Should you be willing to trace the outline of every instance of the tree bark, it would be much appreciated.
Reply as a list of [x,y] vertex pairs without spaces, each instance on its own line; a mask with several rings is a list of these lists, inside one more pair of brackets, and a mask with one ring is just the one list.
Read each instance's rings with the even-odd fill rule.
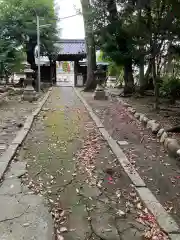
[[[130,94],[134,92],[134,80],[133,75],[132,62],[132,58],[128,58],[130,59],[125,60],[124,67],[124,79],[125,85],[124,90],[124,94]],[[109,13],[109,18],[112,24],[119,24],[118,19],[118,14],[116,2],[115,0],[105,0],[107,4],[107,10]],[[121,41],[118,36],[116,36],[116,41],[118,45]],[[132,2],[130,0],[129,4],[131,5]],[[121,48],[121,46],[118,47]]]
[[127,94],[132,94],[134,91],[134,81],[133,74],[132,63],[132,59],[130,59],[127,61],[126,62],[124,66],[124,80],[125,84],[124,88],[124,92],[125,96]]
[[146,83],[147,85],[148,83],[149,76],[152,72],[152,63],[153,62],[149,61],[147,71],[146,69],[145,78],[144,76]]
[[143,94],[145,90],[146,86],[146,84],[144,76],[144,57],[142,56],[140,60],[139,73],[139,77],[140,89],[140,93]]
[[155,104],[154,106],[155,110],[159,110],[159,80],[156,73],[156,69],[155,56],[152,60],[152,72],[154,87]]
[[26,45],[26,49],[27,61],[30,65],[31,63],[31,67],[34,71],[36,68],[34,52],[36,45],[37,44],[35,40],[31,39],[30,39]]
[[94,72],[96,68],[96,58],[95,45],[93,29],[93,23],[91,17],[91,10],[90,1],[88,0],[81,0],[82,10],[84,22],[85,34],[86,41],[87,57],[87,79],[85,85],[84,91],[88,91],[94,89],[96,86],[95,78],[94,76]]

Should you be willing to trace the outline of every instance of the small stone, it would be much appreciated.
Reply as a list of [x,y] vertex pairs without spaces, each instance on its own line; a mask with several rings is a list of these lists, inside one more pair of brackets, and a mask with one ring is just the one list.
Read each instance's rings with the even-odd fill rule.
[[146,125],[149,120],[146,116],[145,116],[144,115],[143,121]]
[[165,132],[164,131],[160,139],[160,143],[164,143],[165,139],[168,138],[168,134]]
[[149,120],[147,123],[147,129],[151,129],[152,124],[153,124],[157,121],[153,120]]
[[147,123],[147,128],[152,130],[152,133],[156,134],[159,130],[160,129],[160,125],[158,122],[157,124],[155,120],[149,120]]
[[180,149],[177,150],[177,155],[180,156]]
[[145,116],[144,114],[140,114],[140,119],[139,117],[140,122],[143,122],[143,120]]
[[167,147],[171,139],[170,138],[166,138],[164,142],[164,146],[167,150]]
[[61,227],[60,230],[61,233],[63,233],[68,231],[66,227]]
[[151,131],[152,129],[152,133],[157,134],[157,132],[158,132],[160,128],[160,124],[156,123],[155,122],[152,126]]
[[60,235],[57,235],[57,240],[64,240],[64,237]]
[[141,113],[136,112],[134,115],[135,118],[138,119],[140,118]]
[[29,223],[25,223],[24,222],[23,227],[27,227],[31,224]]
[[168,142],[167,147],[168,151],[171,155],[176,156],[177,154],[177,152],[180,147],[178,141],[175,139],[170,139]]
[[158,131],[157,136],[159,138],[160,138],[164,132],[165,130],[162,128]]
[[132,110],[133,115],[136,111],[133,107]]
[[118,141],[118,143],[120,146],[124,146],[128,145],[128,142],[126,141]]
[[134,114],[136,111],[136,110],[131,107],[129,107],[127,108],[130,113]]
[[130,104],[129,104],[125,102],[122,104],[126,107],[130,107]]

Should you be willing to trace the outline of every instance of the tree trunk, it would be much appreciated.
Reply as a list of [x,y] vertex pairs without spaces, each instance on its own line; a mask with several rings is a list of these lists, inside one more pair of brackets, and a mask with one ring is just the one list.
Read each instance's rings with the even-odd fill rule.
[[[139,78],[140,90],[140,94],[142,94],[143,96],[145,89],[145,87],[146,83],[145,85],[144,72],[144,53],[143,55],[144,49],[144,45],[142,45],[141,40],[140,38],[140,59],[139,74]],[[142,12],[140,7],[138,10],[138,18],[139,24],[142,20]]]
[[124,66],[124,80],[125,84],[124,89],[124,94],[132,94],[134,91],[134,81],[133,74],[132,63],[132,59],[128,59],[130,60],[128,62],[127,60]]
[[139,69],[139,77],[140,89],[140,93],[143,94],[145,90],[146,86],[146,82],[144,76],[144,57],[141,57]]
[[156,60],[155,62],[156,57],[157,41],[155,33],[153,37],[152,32],[152,20],[151,7],[151,3],[150,1],[146,8],[147,11],[148,23],[147,25],[149,30],[151,33],[150,42],[149,40],[150,45],[151,55],[150,63],[151,65],[152,75],[154,86],[155,103],[154,108],[155,106],[155,110],[159,110],[159,80],[156,73]]
[[144,76],[146,83],[147,85],[148,83],[149,76],[152,72],[152,63],[153,62],[149,61],[147,71],[146,69],[145,78]]
[[7,86],[9,83],[9,76],[7,76],[5,77],[6,83]]
[[84,22],[85,34],[86,40],[87,58],[87,79],[85,85],[85,89],[83,90],[88,91],[94,89],[96,86],[96,84],[94,76],[94,72],[96,68],[96,58],[95,45],[93,29],[93,23],[91,17],[91,10],[90,1],[88,0],[81,0],[82,10]]
[[88,36],[88,44],[87,48],[88,48],[87,54],[88,52],[87,61],[87,79],[85,85],[85,89],[83,90],[87,91],[95,89],[97,84],[96,85],[96,80],[94,74],[95,69],[96,71],[96,57],[95,50],[94,37],[92,33],[92,36]]
[[30,65],[31,63],[31,67],[34,71],[36,68],[35,59],[34,52],[36,45],[36,40],[30,39],[28,43],[26,45],[26,49],[27,61]]
[[152,74],[154,85],[154,90],[155,100],[155,104],[154,106],[155,110],[159,110],[159,78],[157,77],[156,70],[155,57],[153,57],[152,62]]
[[14,85],[14,73],[13,73],[11,81],[11,84]]
[[53,64],[52,59],[49,55],[50,67],[50,80],[52,86],[53,84]]

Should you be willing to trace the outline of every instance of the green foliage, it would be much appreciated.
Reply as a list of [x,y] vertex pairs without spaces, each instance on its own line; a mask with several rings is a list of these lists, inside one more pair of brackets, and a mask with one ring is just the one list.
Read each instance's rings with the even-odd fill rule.
[[119,75],[122,70],[122,66],[118,66],[114,61],[112,61],[110,57],[106,56],[106,54],[102,51],[100,51],[100,56],[99,54],[98,61],[101,62],[105,62],[109,63],[108,70],[108,75],[110,76],[114,76],[118,77]]
[[162,84],[160,88],[160,92],[163,97],[169,97],[174,99],[178,99],[176,98],[180,97],[180,79],[178,78],[173,76],[169,77],[166,76],[163,80]]
[[1,39],[0,44],[0,75],[8,78],[12,73],[12,72],[19,71],[22,69],[22,65],[21,62],[25,60],[25,56],[23,50],[24,49],[17,49],[17,48],[13,42],[6,40],[7,41],[3,41],[3,39]]
[[[51,24],[48,26],[40,29],[41,41],[41,52],[45,55],[53,55],[54,50],[53,45],[53,41],[57,40],[56,25],[56,16],[55,16],[53,0],[2,0],[0,3],[0,61],[1,64],[0,73],[3,74],[3,72],[12,72],[10,71],[21,69],[20,63],[24,58],[24,52],[26,52],[27,56],[27,60],[32,64],[35,62],[34,57],[34,49],[36,45],[37,38],[36,21],[36,15],[38,15],[40,19],[40,25]],[[24,51],[21,51],[18,49],[24,49]]]

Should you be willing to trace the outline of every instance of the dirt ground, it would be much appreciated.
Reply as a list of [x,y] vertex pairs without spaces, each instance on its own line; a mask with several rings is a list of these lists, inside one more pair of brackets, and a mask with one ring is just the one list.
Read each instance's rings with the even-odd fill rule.
[[[131,96],[133,97],[128,97],[122,98],[123,101],[129,104],[134,108],[135,108],[137,112],[144,113],[150,119],[154,119],[158,121],[164,129],[168,129],[175,126],[180,126],[180,100],[177,100],[175,104],[171,104],[169,99],[166,99],[160,98],[160,110],[155,112],[154,107],[155,100],[154,96],[149,96],[141,97]],[[109,89],[109,90],[114,96],[118,96],[119,94],[122,90],[120,89]],[[177,138],[180,143],[180,133],[172,133],[171,136]]]
[[65,239],[70,240],[80,239],[88,240],[92,239],[97,240],[116,240],[120,239],[125,240],[134,239],[139,240],[148,233],[152,238],[153,234],[163,237],[158,239],[168,239],[165,234],[160,231],[157,226],[155,220],[141,202],[133,188],[129,179],[122,169],[119,163],[101,136],[87,112],[71,87],[63,87],[59,88],[54,88],[52,93],[39,116],[38,116],[28,137],[19,153],[19,160],[28,162],[27,168],[28,173],[23,179],[24,184],[28,184],[29,189],[37,194],[44,196],[54,219],[54,229],[55,239],[61,240]]
[[21,101],[21,95],[17,95],[13,96],[6,96],[4,100],[0,102],[0,156],[4,152],[11,143],[22,125],[23,124],[26,117],[31,114],[31,112],[37,108],[37,102],[31,103],[25,101]]
[[[123,150],[127,156],[147,185],[149,189],[150,189],[165,208],[174,217],[176,221],[180,224],[180,203],[179,199],[180,193],[180,163],[176,160],[169,157],[165,152],[161,144],[157,142],[156,136],[154,136],[146,129],[140,124],[128,113],[126,108],[122,104],[118,102],[116,98],[111,98],[107,101],[94,101],[91,93],[82,93],[84,97],[100,118],[104,125],[106,129],[115,140],[120,141],[127,141],[129,145],[121,146]],[[143,112],[143,109],[139,107],[138,111]],[[148,112],[148,106],[143,106],[146,108],[146,112]],[[132,101],[135,107],[135,101]]]

